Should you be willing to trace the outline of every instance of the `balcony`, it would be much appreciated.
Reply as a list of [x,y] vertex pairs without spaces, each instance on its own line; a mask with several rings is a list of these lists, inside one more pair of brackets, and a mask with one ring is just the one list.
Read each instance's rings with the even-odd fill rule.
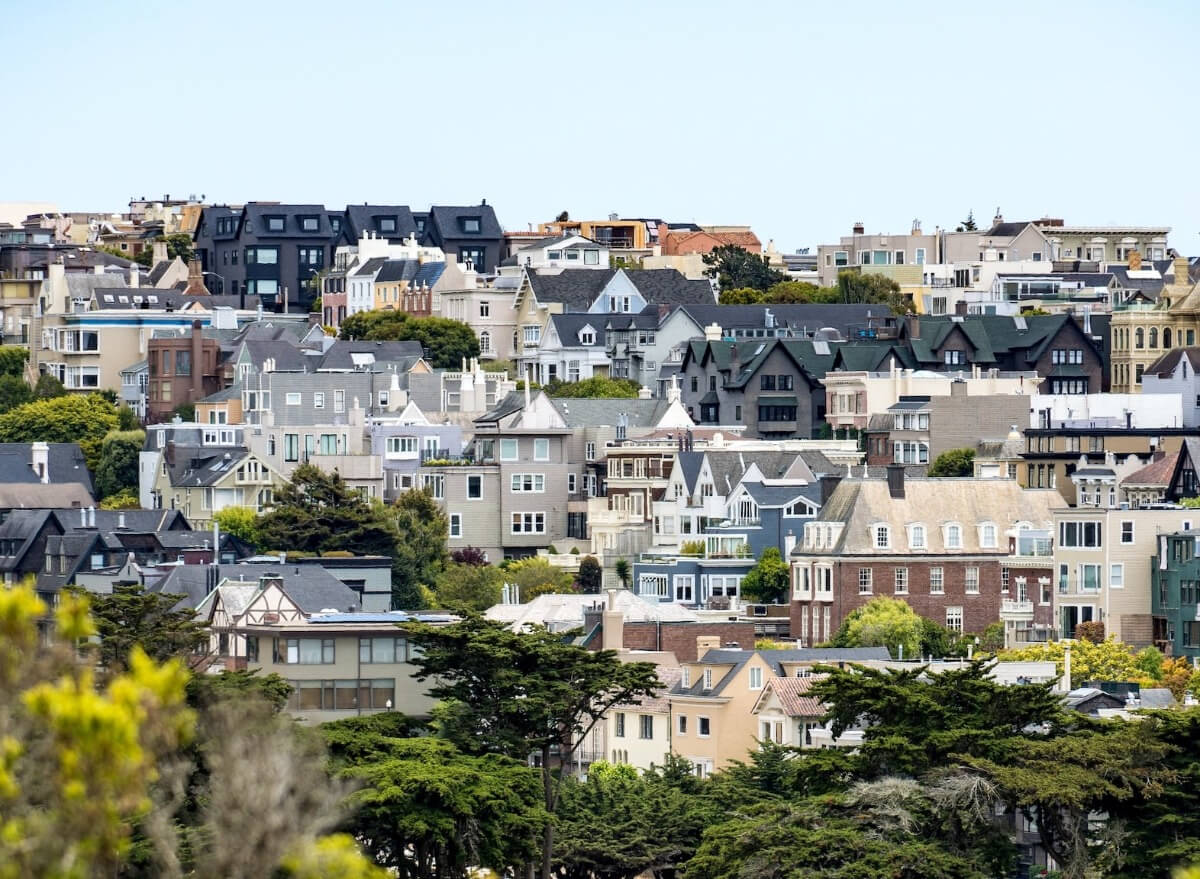
[[624,526],[633,525],[642,526],[648,524],[647,518],[644,514],[623,510],[602,509],[594,510],[589,503],[588,516],[589,526]]
[[1034,614],[1034,603],[1030,600],[1003,599],[1001,607],[1000,616],[1003,621],[1022,621],[1031,622]]

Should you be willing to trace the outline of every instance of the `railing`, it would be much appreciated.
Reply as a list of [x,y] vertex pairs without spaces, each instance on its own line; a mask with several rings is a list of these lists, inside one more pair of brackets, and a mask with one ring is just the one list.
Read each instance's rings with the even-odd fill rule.
[[1006,599],[1002,601],[1001,611],[1001,615],[1019,615],[1032,617],[1034,610],[1034,606],[1032,600],[1018,600]]
[[425,467],[452,466],[470,466],[487,462],[480,461],[469,455],[451,453],[443,450],[423,450],[421,454],[420,466]]

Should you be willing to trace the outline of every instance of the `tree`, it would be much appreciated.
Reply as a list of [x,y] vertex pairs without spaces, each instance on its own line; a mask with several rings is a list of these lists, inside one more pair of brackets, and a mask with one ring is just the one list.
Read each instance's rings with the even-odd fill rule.
[[457,564],[464,565],[472,565],[479,566],[488,564],[486,553],[477,547],[467,546],[462,548],[454,550],[450,553],[450,561]]
[[1071,649],[1071,687],[1078,687],[1086,681],[1097,680],[1139,682],[1151,680],[1130,647],[1110,636],[1103,643],[1097,644],[1085,640],[1071,641],[1062,640],[1037,644],[1018,649],[1004,651],[997,656],[1000,661],[1052,661],[1056,663],[1058,675],[1062,675],[1064,671],[1064,656],[1067,646]]
[[437,576],[434,591],[439,606],[445,608],[465,607],[477,611],[482,611],[500,602],[504,572],[490,565],[476,565],[449,563]]
[[172,419],[177,418],[181,421],[186,422],[195,422],[195,407],[194,403],[182,403],[176,407],[172,412]]
[[103,499],[128,490],[137,490],[139,483],[139,457],[145,441],[145,433],[141,430],[126,431],[112,430],[102,440],[99,459],[95,472],[95,486],[97,494]]
[[29,355],[29,349],[23,346],[13,345],[0,345],[0,376],[12,376],[23,378]]
[[784,602],[790,594],[790,581],[791,575],[789,566],[783,559],[780,550],[776,547],[769,547],[764,550],[757,563],[746,575],[742,583],[741,590],[744,596],[751,601],[776,604]]
[[569,572],[562,568],[551,564],[544,558],[537,556],[513,562],[503,571],[503,581],[515,585],[521,601],[529,601],[543,594],[559,594],[576,592],[575,580]]
[[771,267],[768,258],[764,255],[751,253],[745,249],[731,244],[717,246],[709,253],[703,255],[703,261],[706,267],[705,273],[708,277],[717,279],[721,289],[740,288],[746,287],[758,290],[766,290],[774,284],[787,280],[787,275]]
[[[430,695],[449,702],[453,709],[446,714],[446,734],[468,753],[499,753],[524,762],[533,753],[540,758],[544,809],[552,816],[558,805],[563,775],[556,773],[551,750],[558,749],[557,762],[569,767],[579,746],[610,708],[653,695],[662,687],[651,663],[621,663],[613,651],[590,652],[546,631],[515,633],[502,624],[471,614],[461,622],[446,627],[414,626],[409,636],[422,652],[412,661],[417,667],[417,680],[431,682]],[[541,879],[550,879],[552,872],[554,822],[544,821]]]
[[187,263],[195,257],[192,237],[185,233],[175,233],[156,239],[166,243],[167,249],[167,259],[172,260],[177,258]]
[[749,287],[736,287],[738,288],[722,289],[719,297],[721,305],[748,304],[759,304],[765,301],[766,295],[765,291]]
[[[129,666],[130,658],[136,648],[156,662],[164,662],[173,658],[187,662],[199,648],[207,644],[210,636],[207,623],[198,618],[190,607],[179,605],[187,596],[149,591],[139,584],[115,584],[111,594],[90,595],[91,609],[99,639],[98,659],[102,666],[114,672],[125,671]],[[82,598],[86,593],[77,587],[73,587]]]
[[428,490],[413,489],[400,495],[392,506],[387,510],[397,534],[396,545],[393,555],[393,606],[402,609],[419,609],[423,604],[421,588],[432,589],[447,560],[448,519]]
[[1182,498],[1179,502],[1180,506],[1190,509],[1200,509],[1200,497],[1192,497],[1190,498]]
[[631,569],[628,560],[623,558],[618,558],[614,564],[614,573],[620,583],[622,588],[628,589],[631,579]]
[[0,442],[36,442],[59,443],[78,442],[90,470],[95,471],[100,463],[102,439],[111,431],[118,427],[118,420],[114,406],[97,394],[67,396],[35,401],[19,406],[0,416]]
[[316,552],[344,550],[357,554],[393,556],[396,546],[396,534],[393,522],[346,485],[337,472],[327,473],[314,465],[302,463],[293,473],[291,480],[277,491],[273,509],[258,521],[259,540],[264,548]]
[[614,379],[598,376],[576,382],[554,380],[542,387],[552,397],[589,398],[637,398],[641,387],[637,381],[626,379]]
[[586,594],[599,594],[602,588],[603,578],[603,570],[598,560],[592,554],[581,558],[576,582],[579,592]]
[[141,509],[140,497],[136,488],[128,488],[104,498],[99,504],[100,508],[106,510],[134,510]]
[[255,550],[261,549],[261,544],[258,526],[259,520],[258,515],[253,508],[244,506],[227,506],[213,514],[213,520],[222,532],[234,536]]
[[902,655],[914,659],[920,656],[923,631],[922,620],[905,601],[884,596],[877,596],[866,604],[850,612],[846,617],[832,639],[832,645],[839,647],[887,647],[895,659]]
[[847,269],[838,272],[838,281],[839,301],[849,303],[881,304],[888,307],[898,315],[911,311],[911,305],[901,294],[899,284],[892,279],[881,274]]
[[975,450],[967,448],[949,450],[938,455],[928,467],[928,477],[968,477],[974,474],[974,466]]
[[0,414],[30,402],[34,399],[34,392],[22,377],[15,375],[5,374],[0,376]]
[[480,352],[478,338],[468,325],[459,321],[438,317],[412,317],[403,312],[376,310],[351,315],[342,322],[339,337],[343,339],[360,339],[384,341],[419,341],[423,346],[426,358],[434,368],[455,369],[460,367],[463,360],[478,357]]
[[47,399],[65,396],[67,392],[62,382],[50,373],[42,373],[38,378],[34,386],[34,397],[37,399]]
[[276,673],[260,675],[261,669],[242,669],[238,670],[225,670],[217,674],[195,674],[187,681],[186,692],[188,704],[197,709],[211,708],[227,701],[249,699],[270,706],[275,713],[282,711],[292,691],[291,685]]
[[972,232],[977,231],[977,225],[973,215],[973,210],[969,210],[967,217],[955,230],[959,232]]

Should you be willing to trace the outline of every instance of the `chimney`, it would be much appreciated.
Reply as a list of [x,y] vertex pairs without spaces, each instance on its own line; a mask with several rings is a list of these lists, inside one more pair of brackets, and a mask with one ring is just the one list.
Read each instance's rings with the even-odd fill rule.
[[1187,257],[1177,257],[1174,261],[1174,268],[1175,286],[1181,286],[1189,285],[1189,263]]
[[861,235],[865,234],[865,225],[861,220],[853,224],[852,230],[852,234],[857,235]]
[[915,314],[907,314],[904,318],[909,338],[914,340],[920,338],[920,324],[919,317]]
[[639,388],[638,394],[638,398],[644,400],[651,399],[652,393],[649,387],[643,385],[643,386]]
[[889,464],[886,469],[889,494],[893,499],[903,499],[905,496],[905,467],[901,464]]
[[118,515],[118,520],[117,529],[126,529],[126,517],[125,512],[121,511]]
[[92,528],[96,528],[95,519],[95,507],[90,505],[87,509],[88,523],[88,527]]
[[607,592],[607,603],[602,618],[602,649],[618,651],[623,650],[623,612],[617,608],[616,601],[617,590],[610,588]]
[[705,338],[706,341],[720,341],[722,337],[722,329],[720,325],[716,323],[712,323],[704,328]]
[[152,245],[152,266],[169,260],[167,245],[166,241],[162,240],[155,240]]
[[184,291],[184,295],[211,295],[204,283],[202,269],[200,260],[196,259],[191,259],[188,264],[188,277],[187,286]]
[[697,660],[703,659],[704,655],[710,650],[721,648],[721,640],[719,636],[715,635],[700,635],[696,637],[697,651]]
[[50,482],[48,462],[49,445],[45,442],[35,442],[31,444],[31,467],[38,476],[41,483],[46,484]]
[[950,387],[951,392],[950,396],[955,398],[968,396],[968,389],[966,381],[960,378],[952,380]]
[[136,289],[140,287],[140,266],[135,262],[129,266],[129,281],[128,286],[131,288]]

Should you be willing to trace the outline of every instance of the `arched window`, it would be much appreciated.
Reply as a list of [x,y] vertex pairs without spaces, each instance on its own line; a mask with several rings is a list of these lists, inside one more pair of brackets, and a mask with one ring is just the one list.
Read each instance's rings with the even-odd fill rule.
[[924,524],[915,524],[910,526],[909,535],[909,539],[910,549],[926,549],[926,532]]
[[[1135,329],[1135,347],[1139,349],[1144,348],[1144,332],[1143,328],[1139,327]],[[515,345],[515,333],[514,335],[514,347]]]
[[1154,348],[1158,347],[1158,334],[1156,326],[1149,329],[1148,340],[1148,348]]
[[956,523],[950,523],[945,528],[945,547],[948,549],[962,549],[962,529],[960,525]]
[[480,332],[479,338],[480,352],[482,354],[486,354],[491,353],[491,344],[490,333],[486,330]]
[[1163,333],[1163,347],[1168,348],[1172,347],[1172,333],[1170,328],[1164,328]]
[[519,350],[518,343],[518,332],[514,330],[512,340],[513,351],[516,352]]

